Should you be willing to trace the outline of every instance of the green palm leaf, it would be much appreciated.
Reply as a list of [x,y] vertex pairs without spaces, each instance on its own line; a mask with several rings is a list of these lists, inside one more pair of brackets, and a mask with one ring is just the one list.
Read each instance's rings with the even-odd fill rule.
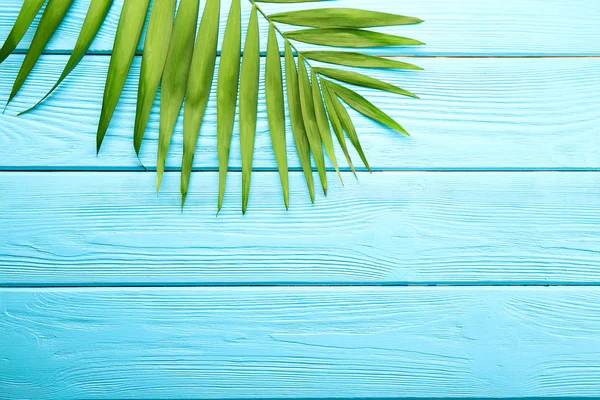
[[240,125],[240,146],[242,162],[242,211],[245,215],[249,197],[254,147],[257,119],[257,114],[259,83],[260,61],[259,28],[257,12],[257,7],[253,6],[248,27],[242,62],[240,84],[240,109],[239,113]]
[[326,111],[321,94],[320,88],[317,76],[313,67],[312,72],[312,93],[316,120],[322,142],[327,153],[343,185],[343,182],[337,163],[336,157],[334,151],[332,138]]
[[185,97],[193,52],[199,6],[199,0],[181,0],[177,12],[170,42],[162,79],[160,107],[159,142],[157,160],[157,182],[156,189],[159,190],[164,170],[167,155],[173,131]]
[[88,10],[76,43],[72,53],[58,80],[48,92],[32,107],[18,114],[19,115],[23,114],[32,110],[42,103],[46,98],[50,96],[79,63],[83,58],[93,41],[104,21],[114,0],[91,0]]
[[155,98],[162,76],[167,57],[174,19],[176,3],[176,0],[164,0],[153,3],[152,10],[150,16],[144,44],[144,49],[139,81],[134,130],[134,147],[135,151],[138,156],[141,145],[153,102]]
[[190,74],[188,84],[184,109],[183,148],[181,183],[181,203],[183,207],[187,194],[193,161],[200,129],[207,105],[212,85],[216,60],[219,26],[220,0],[208,0],[204,9],[197,37],[203,40],[196,40],[190,69],[194,72]]
[[361,145],[355,128],[351,118],[343,105],[335,93],[330,88],[330,82],[323,80],[322,82],[327,91],[330,95],[331,100],[336,113],[339,118],[343,128],[355,149],[359,154],[366,168],[370,171],[370,167]]
[[291,25],[324,28],[359,28],[376,27],[414,24],[424,22],[417,18],[387,13],[350,8],[320,8],[322,9],[302,10],[291,11],[268,15],[272,21],[279,22]]
[[287,158],[285,131],[285,118],[282,75],[280,55],[275,32],[273,24],[270,24],[268,40],[268,44],[266,60],[266,75],[265,84],[267,112],[272,143],[279,171],[283,194],[285,207],[289,209],[289,188]]
[[385,91],[414,98],[418,98],[418,96],[411,92],[375,78],[362,74],[351,71],[328,68],[313,68],[313,70],[319,74],[324,75],[330,78],[359,86]]
[[23,62],[13,85],[7,104],[7,106],[21,88],[42,53],[43,50],[53,35],[65,16],[71,5],[74,0],[50,0],[42,15],[38,28],[35,33],[34,37]]
[[233,0],[231,6],[225,31],[218,77],[217,90],[217,146],[219,162],[219,183],[218,206],[219,212],[222,207],[225,190],[230,147],[236,108],[240,65],[241,41],[241,13],[240,0]]
[[342,65],[353,67],[372,68],[389,68],[404,69],[421,70],[423,69],[413,64],[397,61],[392,59],[364,54],[355,52],[333,51],[305,51],[302,53],[305,58],[326,63]]
[[323,191],[326,196],[327,192],[327,182],[325,165],[321,139],[317,122],[316,117],[313,99],[312,88],[306,67],[306,61],[300,55],[298,63],[299,91],[302,115],[311,151],[315,160],[320,178]]
[[372,31],[358,29],[344,28],[312,28],[309,29],[293,31],[284,33],[286,38],[310,44],[338,47],[351,47],[358,48],[392,46],[420,45],[425,44],[414,39]]
[[385,113],[362,96],[351,90],[328,80],[328,83],[335,93],[351,107],[360,113],[408,136],[410,135],[403,127]]
[[303,119],[301,105],[298,82],[298,76],[295,61],[290,44],[287,40],[285,46],[286,83],[288,104],[292,130],[297,151],[308,187],[311,200],[314,204],[315,198],[314,185],[310,157],[310,147]]
[[149,0],[125,0],[121,13],[115,37],[111,59],[109,65],[105,88],[101,113],[96,138],[97,152],[99,152],[102,142],[106,133],[122,91],[134,57],[140,38],[146,17],[149,4]]
[[[291,41],[323,46],[365,48],[387,46],[422,45],[419,40],[367,30],[362,28],[415,24],[423,22],[418,18],[381,12],[348,8],[326,8],[286,11],[268,15],[256,3],[305,3],[330,0],[249,0],[253,6],[248,24],[243,58],[241,55],[241,0],[232,0],[224,35],[217,84],[217,150],[219,161],[218,211],[222,209],[239,90],[240,145],[242,164],[242,213],[247,212],[257,124],[260,77],[260,39],[258,13],[269,22],[266,60],[265,83],[266,110],[271,139],[280,177],[285,206],[289,208],[289,186],[285,126],[284,81],[281,62],[285,62],[287,104],[295,145],[312,203],[315,199],[311,160],[313,155],[323,190],[327,194],[325,152],[342,180],[333,145],[332,129],[352,171],[356,174],[346,141],[346,135],[366,167],[370,168],[353,122],[343,102],[363,115],[402,133],[408,135],[404,128],[367,99],[339,83],[355,85],[417,98],[416,94],[363,73],[311,65],[310,61],[353,67],[421,70],[417,65],[358,52],[321,50],[300,51]],[[160,186],[170,143],[180,110],[184,104],[182,168],[181,173],[181,206],[185,203],[198,138],[211,91],[216,63],[221,0],[206,0],[196,40],[199,0],[180,0],[175,17],[176,0],[154,0],[148,26],[141,65],[133,139],[135,151],[138,155],[155,96],[162,81],[157,169],[157,191]],[[118,102],[135,55],[149,8],[150,0],[124,0],[110,60],[97,135],[98,152]],[[17,93],[39,58],[44,48],[67,13],[73,0],[49,0],[9,97],[9,102]],[[85,55],[106,17],[113,0],[90,0],[89,7],[75,46],[60,77],[51,89],[34,107],[46,99],[72,71]],[[25,0],[16,21],[0,51],[0,64],[14,50],[46,0]],[[274,23],[282,23],[310,28],[283,33]],[[277,34],[284,38],[284,60],[280,58]]]
[[46,0],[24,0],[23,4],[20,10],[16,20],[8,36],[0,49],[0,64],[14,51],[18,44],[22,39],[31,24]]
[[357,176],[350,156],[348,150],[343,132],[343,128],[341,120],[335,107],[333,99],[331,98],[332,94],[326,85],[322,85],[323,93],[323,97],[329,119],[336,135],[338,141],[348,163],[351,169],[355,176]]

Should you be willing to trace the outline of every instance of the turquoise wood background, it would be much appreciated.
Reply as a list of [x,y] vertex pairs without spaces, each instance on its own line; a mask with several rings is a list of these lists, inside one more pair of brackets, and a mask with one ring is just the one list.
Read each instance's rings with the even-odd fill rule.
[[[598,0],[386,0],[339,0],[336,4],[415,15],[427,21],[417,26],[387,30],[426,41],[426,47],[386,49],[383,54],[423,65],[425,72],[376,72],[385,78],[421,95],[420,101],[363,90],[413,134],[408,139],[356,115],[362,142],[375,173],[360,172],[357,182],[343,163],[344,189],[330,172],[331,193],[311,205],[290,137],[291,210],[284,211],[267,127],[264,100],[260,105],[253,184],[248,215],[241,216],[240,163],[236,132],[224,210],[215,218],[217,189],[214,97],[201,133],[187,207],[180,213],[178,160],[181,154],[181,125],[176,130],[161,194],[154,193],[155,172],[142,170],[131,148],[137,73],[132,71],[99,158],[95,154],[95,135],[108,60],[122,0],[116,0],[104,28],[80,66],[42,107],[20,118],[15,113],[38,100],[58,76],[73,45],[88,2],[78,0],[20,94],[0,118],[0,399],[182,398],[221,399],[245,398],[526,397],[600,396],[600,4]],[[5,101],[32,33],[0,68],[0,101]],[[156,103],[141,158],[145,166],[154,166],[158,123]],[[3,0],[0,6],[0,41],[7,36],[22,0]],[[308,5],[270,6],[268,10],[303,8]]]

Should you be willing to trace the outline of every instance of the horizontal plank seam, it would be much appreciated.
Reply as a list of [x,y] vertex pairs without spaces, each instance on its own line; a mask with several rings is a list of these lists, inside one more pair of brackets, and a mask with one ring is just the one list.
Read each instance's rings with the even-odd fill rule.
[[104,289],[119,288],[123,289],[132,288],[196,288],[200,289],[217,288],[284,288],[288,287],[293,288],[317,288],[372,287],[421,288],[454,288],[515,287],[599,287],[600,283],[559,282],[553,283],[530,283],[484,282],[480,283],[476,282],[460,282],[422,283],[335,283],[328,282],[322,283],[242,283],[163,283],[159,284],[147,283],[141,283],[139,284],[127,282],[129,283],[97,284],[87,284],[83,283],[75,284],[63,284],[59,283],[51,284],[4,284],[0,283],[0,289],[41,289],[54,288],[67,289],[90,288]]
[[[415,58],[500,58],[600,58],[600,55],[596,54],[583,54],[579,55],[565,54],[546,54],[542,55],[528,54],[518,55],[520,54],[506,55],[493,55],[483,54],[479,55],[475,54],[470,55],[452,54],[432,54],[428,55],[402,54],[387,54],[379,56],[386,58],[400,57]],[[71,50],[51,50],[42,52],[42,55],[71,55]],[[105,51],[94,51],[86,53],[86,56],[110,56],[112,51],[109,50]],[[19,49],[12,52],[14,54],[25,55],[27,51],[26,49]],[[266,52],[262,51],[260,52],[261,57],[266,57]],[[142,56],[143,52],[136,52],[135,56]],[[284,53],[280,51],[280,56],[284,58]],[[217,51],[217,56],[221,55],[221,51]]]
[[[508,167],[488,168],[453,168],[455,167],[441,168],[437,167],[435,168],[372,168],[371,173],[396,172],[416,173],[421,172],[454,172],[477,173],[504,172],[530,173],[539,172],[572,172],[595,173],[600,172],[600,167],[592,168],[571,168],[567,167],[561,168],[512,168]],[[89,173],[93,172],[112,173],[151,173],[156,172],[156,168],[141,169],[143,168],[110,168],[102,169],[98,168],[82,169],[57,169],[54,166],[52,169],[34,168],[5,168],[0,168],[0,173]],[[218,167],[213,168],[204,168],[192,169],[192,172],[209,172],[214,173],[218,172]],[[252,172],[261,173],[270,173],[277,172],[277,169],[269,168],[263,169],[253,169]],[[301,167],[290,167],[288,172],[302,172]],[[171,169],[167,168],[164,172],[177,173],[182,171],[179,169]],[[241,168],[229,168],[227,172],[241,172]],[[350,167],[338,168],[343,172],[351,172]],[[365,169],[356,168],[356,172],[370,172]],[[334,172],[334,168],[328,168],[327,171]],[[312,172],[318,172],[314,168]]]

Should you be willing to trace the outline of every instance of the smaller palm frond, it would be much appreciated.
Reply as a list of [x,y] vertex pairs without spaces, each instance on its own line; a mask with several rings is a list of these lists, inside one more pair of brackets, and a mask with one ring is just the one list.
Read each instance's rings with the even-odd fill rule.
[[[418,65],[350,50],[378,47],[423,45],[419,40],[378,32],[370,28],[415,24],[422,22],[419,18],[375,11],[336,7],[315,8],[267,14],[259,3],[313,3],[327,0],[248,0],[252,8],[247,26],[242,26],[241,0],[232,0],[224,30],[221,54],[217,56],[221,0],[207,0],[201,12],[199,0],[123,0],[108,71],[97,132],[96,151],[100,149],[136,54],[145,23],[147,27],[143,46],[132,147],[138,157],[154,100],[160,88],[160,117],[157,162],[157,191],[160,187],[170,143],[180,111],[183,106],[183,154],[181,168],[181,206],[186,200],[197,142],[213,84],[216,88],[217,114],[217,151],[219,163],[218,211],[223,203],[235,120],[238,115],[242,169],[242,213],[246,212],[248,206],[258,112],[259,88],[264,86],[268,124],[273,151],[279,174],[285,208],[289,207],[289,185],[286,140],[286,124],[288,120],[311,200],[315,201],[312,154],[323,192],[327,194],[326,157],[329,161],[342,181],[334,148],[334,140],[338,143],[351,170],[356,175],[355,167],[348,148],[352,146],[369,172],[370,167],[347,107],[396,131],[409,135],[403,127],[378,107],[346,85],[368,88],[414,98],[419,96],[407,90],[357,71],[351,68],[370,69],[422,70]],[[24,0],[14,25],[0,50],[0,64],[14,51],[37,14],[43,13],[9,96],[7,105],[17,94],[72,5],[73,0]],[[113,5],[113,0],[89,0],[89,7],[74,48],[61,75],[47,94],[26,112],[38,106],[55,91],[84,57]],[[261,78],[261,62],[259,16],[268,23],[264,73]],[[301,50],[297,42],[324,47],[317,50]],[[296,27],[284,32],[277,24]],[[246,31],[245,43],[241,39],[242,29]],[[213,78],[218,65],[215,83]]]

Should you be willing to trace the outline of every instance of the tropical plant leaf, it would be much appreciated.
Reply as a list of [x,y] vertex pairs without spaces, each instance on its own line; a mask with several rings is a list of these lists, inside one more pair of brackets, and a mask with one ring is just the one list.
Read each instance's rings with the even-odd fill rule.
[[49,0],[40,20],[38,27],[13,85],[7,104],[7,106],[21,88],[43,51],[43,50],[55,32],[72,4],[73,0]]
[[331,100],[336,113],[341,123],[343,128],[355,149],[358,153],[365,167],[370,171],[370,167],[368,161],[360,143],[357,133],[351,118],[343,105],[335,93],[330,87],[330,82],[326,80],[322,80],[322,84],[330,95]]
[[193,53],[199,6],[199,0],[181,0],[179,4],[172,33],[162,79],[160,107],[159,139],[157,161],[157,191],[159,190],[164,170],[167,155],[173,131],[184,100],[187,87]]
[[351,71],[329,68],[313,68],[313,71],[330,78],[359,86],[385,91],[414,98],[418,98],[418,96],[411,92],[380,80],[369,76]]
[[299,55],[298,68],[298,74],[300,101],[303,119],[306,130],[310,148],[316,163],[324,194],[327,195],[327,182],[323,151],[319,129],[316,118],[311,85],[305,63],[305,59]]
[[297,151],[305,177],[309,191],[311,202],[314,203],[315,199],[314,184],[310,156],[310,147],[303,120],[298,83],[298,75],[296,67],[295,60],[290,44],[286,40],[285,46],[286,83],[288,104],[292,130]]
[[109,65],[105,88],[101,113],[96,138],[96,149],[98,153],[121,94],[135,54],[146,18],[149,4],[149,0],[125,0],[121,13],[114,41],[112,54]]
[[360,29],[342,28],[311,28],[308,29],[286,32],[284,37],[294,40],[310,44],[338,47],[348,47],[359,48],[372,47],[395,46],[420,45],[425,44],[415,39]]
[[161,0],[153,3],[145,39],[139,82],[134,131],[134,150],[139,157],[139,152],[150,113],[162,76],[167,57],[174,21],[176,5],[176,0]]
[[226,184],[226,180],[232,132],[234,123],[238,89],[241,47],[241,11],[240,0],[232,0],[224,35],[217,85],[217,146],[219,162],[219,183],[218,206],[219,212],[222,207]]
[[335,93],[351,107],[360,113],[408,136],[410,135],[404,128],[389,116],[362,96],[355,92],[345,87],[330,81],[328,81]]
[[334,51],[303,51],[302,53],[305,58],[326,63],[349,66],[351,67],[374,68],[392,68],[401,69],[422,70],[422,68],[412,64],[391,59],[354,52]]
[[283,12],[269,15],[269,18],[273,21],[298,26],[303,26],[323,28],[361,28],[416,24],[424,21],[418,18],[374,11],[351,8],[321,8],[319,9],[299,10]]
[[46,0],[24,0],[23,4],[12,28],[2,46],[0,49],[0,64],[14,51],[18,44],[20,42]]
[[322,85],[322,91],[323,97],[327,112],[329,116],[329,120],[333,128],[338,141],[348,163],[356,178],[357,177],[355,169],[350,156],[348,150],[343,132],[343,127],[339,116],[337,111],[336,111],[334,103],[331,97],[332,95],[330,91],[326,85]]
[[256,5],[254,5],[251,12],[246,38],[242,63],[240,79],[240,100],[239,109],[240,131],[240,146],[242,162],[242,213],[246,213],[249,196],[256,129],[257,121],[257,113],[259,86],[260,58],[259,26]]
[[[258,14],[264,15],[269,24],[265,77],[266,110],[271,139],[280,177],[285,206],[289,208],[289,184],[286,143],[283,70],[280,62],[285,62],[287,101],[294,140],[312,203],[315,199],[311,152],[314,157],[323,191],[327,195],[326,152],[342,181],[334,149],[332,129],[352,171],[356,175],[345,134],[370,172],[370,167],[360,143],[356,130],[344,103],[365,116],[407,135],[406,130],[383,111],[359,94],[339,83],[355,85],[417,98],[414,93],[363,73],[311,65],[309,61],[354,67],[420,70],[418,66],[392,59],[348,51],[299,51],[291,41],[323,46],[364,48],[386,46],[420,45],[424,43],[414,39],[367,30],[363,28],[422,23],[418,18],[374,11],[349,8],[326,8],[288,11],[267,15],[256,3],[305,3],[330,0],[249,0],[253,6],[248,24],[243,57],[241,57],[241,0],[232,0],[226,24],[216,88],[217,106],[217,150],[219,161],[218,211],[222,209],[239,88],[240,145],[242,164],[242,212],[246,213],[248,205],[257,125],[260,76],[260,37]],[[135,150],[138,155],[154,100],[162,81],[157,169],[157,191],[160,186],[171,138],[183,103],[183,149],[181,183],[181,206],[185,203],[197,143],[212,87],[216,64],[221,0],[206,0],[197,37],[195,34],[200,0],[154,0],[145,41],[140,74],[133,140]],[[124,0],[110,60],[97,135],[97,152],[101,145],[120,97],[137,49],[151,0]],[[68,11],[73,0],[23,0],[24,4],[10,33],[0,50],[0,64],[14,50],[45,2],[49,1],[9,97],[9,103],[27,78],[47,44]],[[104,21],[114,0],[90,0],[89,7],[74,49],[57,82],[33,108],[45,100],[62,82],[83,58]],[[308,28],[284,33],[274,23],[281,23]],[[284,61],[280,56],[277,33],[284,38]]]
[[312,93],[316,120],[322,142],[325,149],[330,159],[339,178],[343,186],[343,181],[339,169],[334,151],[332,137],[329,122],[321,94],[318,78],[313,67],[312,72]]
[[206,109],[215,71],[215,64],[217,56],[217,41],[219,37],[219,16],[221,5],[220,0],[207,0],[198,31],[198,37],[202,40],[196,40],[192,62],[190,67],[191,72],[188,83],[183,114],[183,156],[181,164],[181,207],[185,202],[190,181],[198,137]]
[[273,24],[271,23],[269,29],[267,52],[266,58],[265,85],[267,113],[272,144],[278,167],[284,200],[285,208],[289,209],[289,185],[286,144],[285,129],[285,117],[282,72],[280,54],[276,36]]
[[46,98],[50,96],[79,63],[86,53],[105,19],[113,0],[91,0],[90,4],[75,46],[67,63],[58,80],[48,92],[33,106],[26,110],[19,113],[18,116],[32,110],[42,103]]

